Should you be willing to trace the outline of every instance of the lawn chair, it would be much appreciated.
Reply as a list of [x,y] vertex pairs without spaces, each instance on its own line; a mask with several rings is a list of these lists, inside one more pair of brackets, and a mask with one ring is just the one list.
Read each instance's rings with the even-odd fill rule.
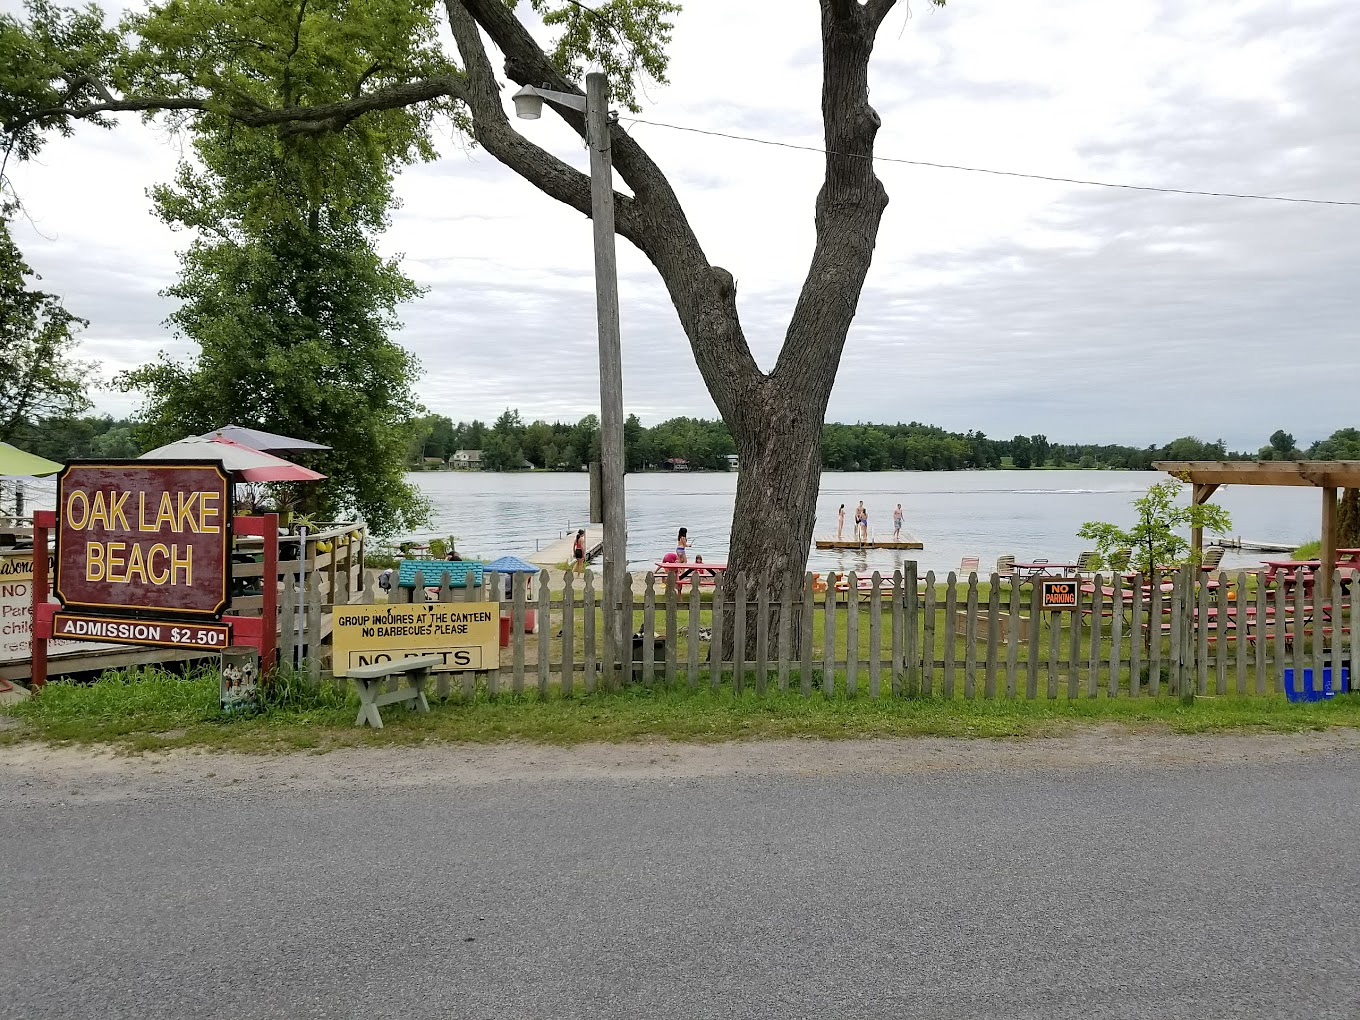
[[1010,584],[1015,582],[1019,576],[1015,566],[1016,556],[1007,554],[998,558],[996,562],[996,572],[1002,584]]
[[1079,576],[1084,576],[1090,574],[1094,574],[1098,568],[1100,558],[1098,553],[1094,551],[1085,551],[1080,554],[1075,565],[1075,573]]
[[1212,546],[1203,551],[1201,562],[1201,569],[1207,572],[1213,571],[1219,568],[1225,553],[1224,548],[1219,546]]
[[980,558],[975,556],[973,557],[963,557],[960,566],[960,576],[965,579],[972,573],[977,572],[980,568]]

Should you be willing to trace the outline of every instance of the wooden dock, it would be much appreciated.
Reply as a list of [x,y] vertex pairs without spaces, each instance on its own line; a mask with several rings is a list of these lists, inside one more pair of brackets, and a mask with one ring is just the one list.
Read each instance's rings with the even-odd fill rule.
[[[571,529],[565,536],[542,547],[531,555],[524,557],[528,562],[546,568],[555,569],[571,562],[576,529]],[[603,525],[587,525],[585,539],[586,558],[588,562],[598,557],[603,549]]]
[[907,535],[900,539],[872,540],[865,542],[853,540],[839,540],[832,538],[819,538],[814,541],[817,550],[844,550],[848,551],[869,550],[924,550],[923,543],[911,536]]
[[1298,546],[1294,543],[1286,543],[1250,540],[1239,538],[1219,538],[1207,544],[1231,550],[1264,552],[1293,553]]

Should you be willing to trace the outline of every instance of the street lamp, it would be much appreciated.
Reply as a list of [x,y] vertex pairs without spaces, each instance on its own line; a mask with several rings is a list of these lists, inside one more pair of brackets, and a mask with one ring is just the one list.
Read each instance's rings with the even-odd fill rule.
[[[592,224],[593,228],[600,374],[601,492],[605,559],[604,566],[605,630],[607,661],[625,668],[632,655],[629,634],[624,628],[624,583],[627,571],[627,535],[625,514],[623,397],[612,172],[612,156],[609,126],[613,117],[607,106],[607,75],[594,71],[586,75],[586,97],[526,85],[512,96],[517,118],[531,120],[540,118],[544,100],[585,113],[587,144],[590,150]],[[631,604],[626,613],[631,625]]]

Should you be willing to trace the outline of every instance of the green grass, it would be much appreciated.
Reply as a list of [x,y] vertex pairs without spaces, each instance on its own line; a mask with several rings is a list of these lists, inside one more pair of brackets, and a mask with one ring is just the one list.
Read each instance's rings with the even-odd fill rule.
[[1299,547],[1294,553],[1294,557],[1299,560],[1308,560],[1321,558],[1321,540],[1314,540]]
[[386,728],[380,732],[353,726],[358,699],[327,683],[316,689],[290,675],[272,688],[263,709],[249,716],[225,716],[219,710],[217,677],[208,671],[182,679],[161,670],[110,674],[90,686],[54,682],[31,700],[3,710],[21,725],[0,729],[0,744],[37,740],[65,743],[106,743],[131,751],[191,747],[247,752],[318,751],[351,746],[408,745],[432,741],[491,743],[511,740],[557,745],[661,738],[689,742],[790,738],[834,739],[925,736],[1015,738],[1054,736],[1085,725],[1113,725],[1188,733],[1232,731],[1291,732],[1360,726],[1360,697],[1345,696],[1319,705],[1288,705],[1282,697],[1201,697],[1190,707],[1170,698],[1006,701],[847,697],[782,693],[734,695],[730,689],[634,688],[625,691],[567,698],[554,689],[545,700],[535,692],[489,698],[483,690],[471,701],[432,702],[432,713],[420,716],[396,705],[383,710]]

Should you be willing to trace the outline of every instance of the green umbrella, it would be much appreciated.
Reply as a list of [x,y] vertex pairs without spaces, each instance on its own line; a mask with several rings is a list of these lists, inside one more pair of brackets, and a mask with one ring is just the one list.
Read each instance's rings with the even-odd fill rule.
[[38,477],[54,474],[62,470],[63,465],[28,453],[6,443],[0,442],[0,476]]

